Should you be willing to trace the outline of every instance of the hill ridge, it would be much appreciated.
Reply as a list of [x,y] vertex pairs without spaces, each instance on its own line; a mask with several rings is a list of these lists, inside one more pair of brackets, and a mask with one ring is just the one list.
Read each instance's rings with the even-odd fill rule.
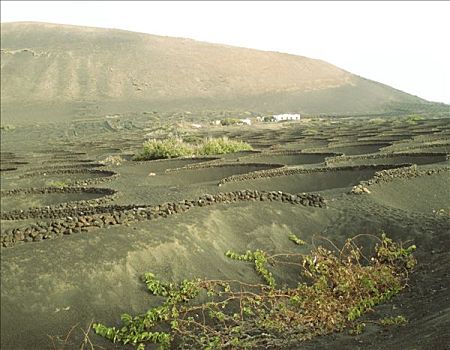
[[38,22],[10,22],[1,24],[1,77],[2,113],[9,115],[15,111],[30,115],[29,108],[35,109],[30,113],[48,113],[54,105],[61,114],[76,114],[77,106],[88,103],[96,105],[96,113],[167,108],[216,109],[230,108],[230,102],[237,109],[273,110],[278,111],[293,110],[305,113],[349,113],[376,112],[388,110],[392,104],[427,104],[425,100],[379,83],[360,77],[324,61],[282,52],[268,51],[210,43],[184,38],[177,38],[122,30]]

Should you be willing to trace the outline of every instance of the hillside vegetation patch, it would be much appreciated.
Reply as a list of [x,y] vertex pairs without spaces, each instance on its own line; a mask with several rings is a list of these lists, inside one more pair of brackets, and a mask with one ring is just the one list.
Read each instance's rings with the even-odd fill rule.
[[242,141],[235,140],[231,140],[225,137],[220,138],[206,138],[194,144],[186,142],[180,139],[175,138],[171,138],[163,140],[157,140],[155,139],[144,142],[142,152],[134,156],[133,160],[143,160],[166,159],[189,156],[198,156],[224,154],[233,153],[252,149],[251,145]]

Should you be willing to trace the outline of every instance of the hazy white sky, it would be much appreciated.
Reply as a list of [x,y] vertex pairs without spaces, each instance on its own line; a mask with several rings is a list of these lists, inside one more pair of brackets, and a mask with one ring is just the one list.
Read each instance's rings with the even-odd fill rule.
[[434,101],[450,103],[450,2],[413,1],[385,2],[333,2],[229,1],[218,2],[210,1],[187,2],[167,1],[163,2],[129,1],[9,1],[1,0],[1,22],[37,21],[123,29],[161,35],[192,38],[203,41],[274,51],[284,52],[322,59],[358,75],[384,83],[409,93]]

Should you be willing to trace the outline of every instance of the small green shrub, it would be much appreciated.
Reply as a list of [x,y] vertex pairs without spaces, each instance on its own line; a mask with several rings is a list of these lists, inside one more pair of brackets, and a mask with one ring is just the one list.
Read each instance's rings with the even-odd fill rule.
[[385,326],[398,325],[402,326],[407,324],[408,322],[408,320],[402,315],[397,315],[399,316],[391,317],[387,317],[379,320],[379,322],[380,324]]
[[248,144],[241,141],[231,140],[225,137],[221,138],[209,138],[201,140],[196,140],[195,144],[184,142],[182,139],[170,138],[163,140],[151,140],[144,143],[142,152],[133,158],[135,160],[145,160],[160,159],[175,158],[183,156],[191,156],[208,155],[225,154],[237,152],[245,150],[250,150],[253,148]]
[[220,121],[220,122],[222,126],[235,125],[241,122],[240,119],[234,118],[226,118]]
[[425,119],[423,116],[419,115],[411,115],[407,117],[407,121],[421,121]]
[[146,141],[143,145],[143,149],[141,153],[134,157],[134,160],[143,160],[158,159],[173,158],[192,155],[192,149],[182,141],[178,139],[172,138],[164,140],[155,140]]
[[10,124],[3,124],[5,125],[0,125],[0,130],[9,131],[15,130],[17,128],[14,125]]
[[425,118],[423,116],[419,115],[408,115],[404,120],[407,125],[417,125],[418,122],[424,120]]
[[207,139],[201,144],[199,146],[197,154],[202,155],[227,154],[253,149],[250,145],[246,143],[241,141],[231,140],[224,137],[216,139],[212,138]]

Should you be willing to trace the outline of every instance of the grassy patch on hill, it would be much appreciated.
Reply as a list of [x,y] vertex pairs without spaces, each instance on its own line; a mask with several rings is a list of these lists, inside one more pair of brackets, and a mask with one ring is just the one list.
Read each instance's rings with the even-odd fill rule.
[[204,139],[195,144],[189,143],[179,139],[171,138],[164,140],[149,140],[144,143],[142,151],[133,158],[135,160],[143,160],[162,159],[175,158],[185,156],[197,156],[223,154],[231,153],[253,149],[250,145],[242,141],[232,140],[225,137],[221,138],[210,138]]

